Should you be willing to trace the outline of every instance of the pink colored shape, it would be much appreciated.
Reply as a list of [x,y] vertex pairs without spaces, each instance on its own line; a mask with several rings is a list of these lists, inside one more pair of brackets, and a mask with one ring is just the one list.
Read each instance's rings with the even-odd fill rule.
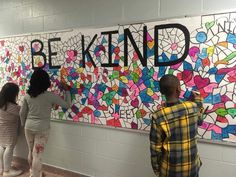
[[215,132],[219,134],[222,133],[222,129],[218,126],[211,123],[206,122],[202,122],[204,123],[200,126],[201,128],[206,130],[209,131],[213,130]]
[[203,88],[206,93],[212,93],[214,88],[217,88],[218,84],[214,83],[210,83],[210,84]]

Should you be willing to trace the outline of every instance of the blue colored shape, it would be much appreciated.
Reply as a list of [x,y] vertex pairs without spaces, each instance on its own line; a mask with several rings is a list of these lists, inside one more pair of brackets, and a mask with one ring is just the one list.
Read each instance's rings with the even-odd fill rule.
[[147,94],[146,89],[144,89],[144,90],[140,92],[140,97],[143,103],[152,103],[153,102],[153,98],[148,95]]
[[73,77],[69,75],[67,77],[68,81],[72,81],[73,79]]
[[145,80],[144,83],[147,88],[151,88],[151,84],[150,80]]
[[222,137],[224,138],[228,138],[229,137],[229,133],[230,134],[236,135],[236,125],[228,125],[227,127],[223,128],[222,129]]
[[120,105],[117,105],[116,103],[115,108],[115,112],[118,113],[120,112]]
[[198,71],[199,68],[203,66],[202,65],[201,59],[198,58],[195,64],[195,71]]
[[107,43],[107,41],[104,36],[101,42],[101,44]]
[[217,83],[220,83],[223,79],[225,75],[223,74],[221,75],[217,74],[216,76],[215,74],[215,79]]
[[192,65],[193,64],[191,64],[186,61],[185,62],[184,60],[183,65],[184,70],[191,70],[192,71],[193,70]]
[[142,71],[142,75],[141,79],[143,80],[147,80],[151,78],[151,76],[149,74],[149,70],[146,66],[145,69],[144,67]]
[[151,49],[148,48],[147,51],[147,58],[148,58],[152,56],[154,56],[154,47]]
[[222,140],[222,135],[214,132],[215,131],[211,131],[211,138],[214,140]]
[[170,61],[174,61],[178,59],[178,58],[177,54],[172,54],[170,58]]
[[169,62],[170,60],[164,52],[162,52],[161,56],[158,56],[158,62],[161,62],[159,63],[164,62]]
[[208,72],[210,74],[216,74],[218,70],[216,69],[218,68],[212,67],[214,68],[210,68]]
[[82,105],[85,105],[87,98],[82,98],[81,101]]
[[165,74],[167,67],[163,66],[160,66],[159,68],[158,77],[160,77],[160,78],[165,75]]
[[83,92],[83,93],[86,97],[87,95],[88,97],[89,91],[88,89],[84,89]]
[[196,36],[196,40],[200,43],[204,43],[207,39],[207,34],[205,32],[201,31],[202,32],[198,32]]
[[122,43],[120,42],[124,41],[124,34],[120,34],[122,35],[119,35],[118,39],[118,43]]
[[236,35],[232,34],[233,33],[228,33],[226,40],[228,42],[234,44],[236,44]]
[[213,104],[216,104],[221,102],[221,95],[219,94],[215,94],[217,95],[213,95]]
[[198,54],[198,56],[199,58],[204,59],[208,57],[207,50],[206,48],[203,48],[201,53]]
[[212,103],[213,101],[213,96],[211,92],[204,100],[204,103]]
[[150,125],[151,124],[151,120],[147,118],[143,118],[143,120],[146,125]]
[[105,91],[107,87],[106,85],[102,83],[103,84],[98,84],[98,90],[102,92],[106,92]]
[[186,91],[183,96],[186,100],[188,100],[192,94],[193,93],[189,90],[186,90]]
[[128,87],[125,83],[121,82],[119,82],[119,87],[122,88],[128,88]]
[[94,112],[94,116],[96,117],[100,117],[101,115],[100,111],[96,110]]
[[77,94],[78,93],[77,88],[73,87],[70,89],[70,93],[73,94]]

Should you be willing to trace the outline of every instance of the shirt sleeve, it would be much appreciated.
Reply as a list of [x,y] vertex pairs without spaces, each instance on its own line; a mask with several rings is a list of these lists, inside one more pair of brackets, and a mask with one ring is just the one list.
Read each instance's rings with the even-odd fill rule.
[[68,108],[71,107],[71,95],[69,91],[65,91],[65,92],[64,100],[59,96],[55,94],[52,95],[52,103],[60,106],[64,108]]
[[199,95],[197,95],[194,99],[193,101],[197,104],[198,110],[198,114],[197,112],[198,116],[198,125],[201,126],[203,122],[203,110],[204,112],[203,103],[203,98]]
[[26,98],[27,97],[24,97],[20,111],[20,116],[21,126],[24,126],[25,124],[26,119],[27,119],[28,112],[29,108],[28,110],[28,104]]
[[152,167],[156,175],[159,175],[160,169],[160,164],[162,156],[162,144],[164,140],[163,141],[163,136],[161,128],[156,122],[156,115],[153,115],[151,123],[150,138],[150,143],[151,161]]

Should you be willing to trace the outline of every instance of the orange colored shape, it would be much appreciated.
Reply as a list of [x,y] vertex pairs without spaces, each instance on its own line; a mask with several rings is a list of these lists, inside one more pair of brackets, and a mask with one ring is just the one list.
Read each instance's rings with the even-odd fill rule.
[[224,41],[222,42],[220,42],[217,44],[226,48],[228,48],[228,42]]

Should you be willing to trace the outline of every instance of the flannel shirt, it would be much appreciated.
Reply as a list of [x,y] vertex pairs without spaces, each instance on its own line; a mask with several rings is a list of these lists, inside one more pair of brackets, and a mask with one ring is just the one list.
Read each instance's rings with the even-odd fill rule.
[[154,172],[157,176],[162,177],[197,177],[201,164],[197,148],[197,125],[200,120],[202,107],[202,98],[197,96],[193,102],[187,101],[168,107],[163,107],[158,111],[153,114],[150,133],[150,139],[151,161]]

